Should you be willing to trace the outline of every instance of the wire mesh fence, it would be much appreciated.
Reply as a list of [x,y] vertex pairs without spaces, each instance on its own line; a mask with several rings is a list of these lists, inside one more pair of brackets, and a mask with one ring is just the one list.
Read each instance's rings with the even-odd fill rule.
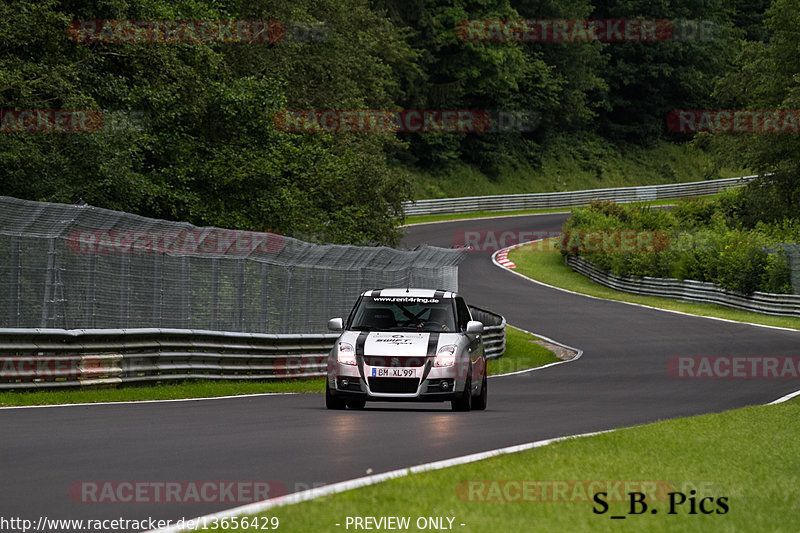
[[458,265],[463,256],[460,251],[423,246],[409,252],[382,247],[317,245],[274,234],[197,227],[190,224],[159,220],[87,206],[43,203],[0,196],[0,328],[50,328],[73,329],[117,328],[171,328],[280,334],[325,332],[327,318],[346,315],[362,290],[400,285],[457,291]]

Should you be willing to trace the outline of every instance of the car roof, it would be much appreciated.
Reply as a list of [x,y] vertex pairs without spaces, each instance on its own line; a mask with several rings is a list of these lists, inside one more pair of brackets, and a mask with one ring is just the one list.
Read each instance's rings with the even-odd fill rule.
[[386,288],[382,289],[368,290],[362,293],[362,296],[369,296],[374,297],[378,296],[385,297],[407,297],[436,298],[442,298],[447,299],[456,297],[456,293],[450,291],[446,291],[430,289],[406,288]]

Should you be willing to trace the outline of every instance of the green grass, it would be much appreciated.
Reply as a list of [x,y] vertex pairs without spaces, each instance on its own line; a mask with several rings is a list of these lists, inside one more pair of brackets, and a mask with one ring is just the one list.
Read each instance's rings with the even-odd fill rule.
[[516,264],[516,271],[535,280],[572,291],[611,300],[642,304],[654,307],[693,314],[766,325],[800,329],[800,319],[789,317],[779,317],[744,311],[712,304],[678,302],[672,299],[636,295],[614,290],[598,284],[564,265],[562,255],[555,248],[555,239],[513,249],[509,254],[509,259]]
[[500,359],[489,361],[489,375],[504,374],[546,365],[560,360],[548,349],[533,342],[539,339],[527,332],[507,325],[506,330],[506,352]]
[[[463,533],[493,531],[639,531],[662,532],[731,531],[797,531],[797,518],[800,514],[800,442],[795,424],[800,417],[800,402],[793,401],[773,406],[750,407],[721,413],[671,420],[578,439],[570,439],[540,448],[427,473],[412,475],[299,504],[276,507],[260,515],[279,518],[281,532],[344,532],[347,516],[410,516],[413,524],[418,517],[454,517],[455,530]],[[552,501],[541,501],[536,491],[523,501],[485,501],[489,484],[469,493],[470,482],[489,482],[493,480],[541,482],[552,488],[554,480],[570,482],[572,490]],[[590,481],[631,482],[632,491],[643,486],[650,497],[648,505],[659,512],[631,515],[623,520],[611,520],[611,516],[628,514],[629,501],[612,501],[609,490],[609,509],[605,514],[592,513],[601,507],[592,501]],[[668,492],[676,491],[697,490],[695,502],[704,497],[727,498],[728,512],[721,514],[690,514],[690,502],[676,507],[677,514],[669,514]],[[655,483],[658,488],[654,494],[643,482]],[[575,488],[589,489],[585,495]],[[710,510],[723,509],[714,504]]]
[[601,139],[578,139],[571,137],[554,141],[551,145],[542,148],[542,162],[539,168],[527,165],[506,169],[491,177],[472,166],[455,164],[443,171],[423,171],[417,168],[409,169],[414,187],[413,197],[417,199],[578,190],[697,181],[721,177],[731,177],[742,175],[743,169],[716,168],[709,154],[688,144],[677,144],[662,142],[648,148],[629,146],[622,148]]
[[324,378],[313,378],[311,379],[262,382],[238,381],[186,381],[174,383],[95,389],[63,389],[23,391],[0,392],[0,406],[45,405],[83,403],[160,400],[213,397],[265,393],[300,393],[324,391]]
[[501,211],[482,211],[467,213],[456,213],[408,216],[404,218],[403,225],[420,224],[433,222],[461,220],[480,218],[499,217],[536,214],[557,213],[568,213],[570,208],[565,207],[563,208],[548,208],[523,210]]
[[[187,381],[176,383],[164,383],[149,385],[94,389],[62,389],[0,392],[0,407],[34,405],[45,405],[108,402],[159,400],[214,397],[266,393],[322,393],[325,387],[323,377],[282,381]],[[537,338],[516,328],[507,327],[507,353],[500,359],[490,363],[490,374],[505,373],[544,365],[558,360],[551,351],[531,342]]]

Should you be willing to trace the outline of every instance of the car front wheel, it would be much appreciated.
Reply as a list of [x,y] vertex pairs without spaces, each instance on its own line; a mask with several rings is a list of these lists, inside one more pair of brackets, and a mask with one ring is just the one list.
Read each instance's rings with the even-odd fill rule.
[[348,408],[353,409],[364,409],[364,408],[366,404],[366,400],[362,399],[356,399],[350,399],[346,401],[346,404]]
[[483,376],[481,390],[480,394],[472,399],[472,410],[485,410],[487,406],[488,398],[488,392],[487,385],[488,381],[486,376]]
[[326,391],[325,400],[327,409],[334,410],[342,410],[346,408],[346,402],[344,399],[338,398],[332,395],[332,394],[326,379]]
[[471,380],[471,378],[468,378],[465,384],[464,390],[459,398],[451,401],[451,406],[453,411],[470,411],[472,407]]

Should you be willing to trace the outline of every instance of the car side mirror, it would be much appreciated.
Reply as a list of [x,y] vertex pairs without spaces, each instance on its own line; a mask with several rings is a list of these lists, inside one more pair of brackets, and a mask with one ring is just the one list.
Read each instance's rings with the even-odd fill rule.
[[467,322],[466,333],[471,334],[479,334],[483,332],[484,326],[482,322],[472,320]]
[[327,326],[330,331],[341,331],[344,329],[343,322],[343,318],[333,318],[328,321]]

